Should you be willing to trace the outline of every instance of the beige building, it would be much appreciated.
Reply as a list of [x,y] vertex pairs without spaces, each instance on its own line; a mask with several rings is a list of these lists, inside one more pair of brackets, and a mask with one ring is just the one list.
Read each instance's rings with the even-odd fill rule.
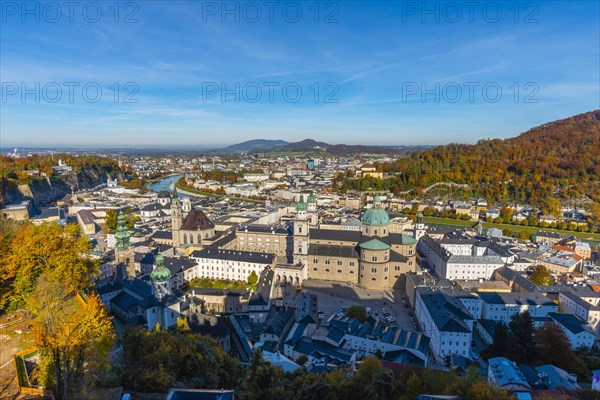
[[407,230],[412,230],[414,227],[412,220],[407,217],[397,217],[390,220],[389,225],[389,229],[390,233],[402,233]]
[[308,278],[313,279],[343,282],[358,285],[367,289],[382,290],[394,287],[403,287],[406,272],[416,272],[416,240],[410,236],[389,232],[389,217],[386,211],[382,208],[380,199],[376,197],[374,201],[375,206],[367,210],[363,216],[361,232],[318,229],[310,230],[307,271]]
[[18,204],[7,205],[2,209],[2,213],[4,218],[9,219],[16,221],[25,221],[29,219],[30,215],[30,200],[26,200]]
[[357,171],[359,176],[366,177],[372,177],[378,179],[382,179],[383,177],[383,172],[379,172],[374,165],[370,163],[367,163],[362,165],[360,169]]

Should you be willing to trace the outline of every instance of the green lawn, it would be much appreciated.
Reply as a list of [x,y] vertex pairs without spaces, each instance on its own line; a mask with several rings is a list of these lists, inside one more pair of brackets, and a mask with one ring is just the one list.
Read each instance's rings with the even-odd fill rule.
[[219,279],[203,278],[196,278],[186,284],[188,289],[197,288],[229,289],[244,290],[251,290],[256,291],[256,285],[251,285],[244,281],[223,280]]
[[[483,222],[483,227],[487,229],[488,228],[509,229],[513,232],[520,232],[524,231],[530,234],[535,234],[539,230],[559,233],[568,235],[572,235],[581,239],[584,241],[592,243],[600,243],[600,234],[596,233],[578,232],[566,230],[516,225],[506,224],[502,224]],[[424,222],[436,225],[456,226],[463,227],[475,227],[478,222],[458,220],[452,218],[430,217],[424,217]]]

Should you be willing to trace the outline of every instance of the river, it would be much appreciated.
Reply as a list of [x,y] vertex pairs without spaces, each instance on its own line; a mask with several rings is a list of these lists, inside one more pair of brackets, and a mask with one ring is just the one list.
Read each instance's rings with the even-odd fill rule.
[[[171,185],[173,185],[180,179],[181,175],[173,175],[162,179],[153,183],[148,186],[148,189],[153,191],[160,192],[164,186],[167,191],[172,192]],[[185,197],[181,194],[179,194],[179,197],[181,198]]]

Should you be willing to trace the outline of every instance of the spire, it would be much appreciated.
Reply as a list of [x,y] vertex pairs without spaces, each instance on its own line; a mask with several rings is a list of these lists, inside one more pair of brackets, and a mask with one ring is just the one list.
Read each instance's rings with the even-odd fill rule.
[[307,199],[307,203],[316,203],[316,201],[317,201],[313,191],[311,191]]
[[124,215],[122,211],[120,211],[117,219],[118,223],[117,231],[115,234],[115,238],[117,242],[116,246],[117,250],[124,250],[130,247],[130,239],[131,235],[126,226],[126,220]]
[[176,185],[174,185],[174,188],[172,193],[172,197],[175,199],[179,199],[179,198]]
[[379,195],[376,195],[373,200],[375,208],[376,207],[381,207],[381,197],[380,199]]
[[302,193],[299,200],[299,201],[296,205],[296,210],[299,211],[305,211],[307,210],[307,206],[305,202],[304,201],[304,197]]
[[419,212],[416,217],[417,224],[418,223],[423,223],[423,216],[422,212]]

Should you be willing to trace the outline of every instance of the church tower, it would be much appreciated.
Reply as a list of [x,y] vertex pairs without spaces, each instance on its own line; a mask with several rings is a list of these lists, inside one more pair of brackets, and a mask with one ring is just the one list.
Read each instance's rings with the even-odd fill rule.
[[420,211],[417,215],[416,222],[414,228],[414,237],[417,241],[426,234],[426,230],[427,228],[423,220],[423,215]]
[[307,205],[304,201],[304,196],[300,195],[300,200],[296,205],[296,215],[294,219],[294,233],[293,240],[294,244],[293,259],[294,263],[305,261],[308,259],[309,229],[309,224],[307,212]]
[[307,209],[309,222],[311,227],[315,227],[318,225],[317,200],[312,191],[308,196],[307,201]]
[[189,197],[187,196],[183,198],[182,204],[183,218],[185,218],[191,210],[192,208],[191,201]]
[[118,225],[117,231],[114,236],[117,242],[115,248],[115,260],[117,264],[117,268],[121,270],[124,278],[132,278],[136,277],[133,249],[130,242],[131,233],[127,230],[125,217],[122,211],[120,212],[117,219]]
[[151,273],[150,276],[153,288],[153,292],[158,300],[161,300],[165,297],[172,295],[171,278],[172,276],[170,270],[164,266],[164,258],[160,253],[156,256],[154,269]]
[[181,204],[176,187],[174,187],[171,203],[172,232],[173,246],[178,248],[181,244],[180,241],[179,234],[182,224],[183,217]]

